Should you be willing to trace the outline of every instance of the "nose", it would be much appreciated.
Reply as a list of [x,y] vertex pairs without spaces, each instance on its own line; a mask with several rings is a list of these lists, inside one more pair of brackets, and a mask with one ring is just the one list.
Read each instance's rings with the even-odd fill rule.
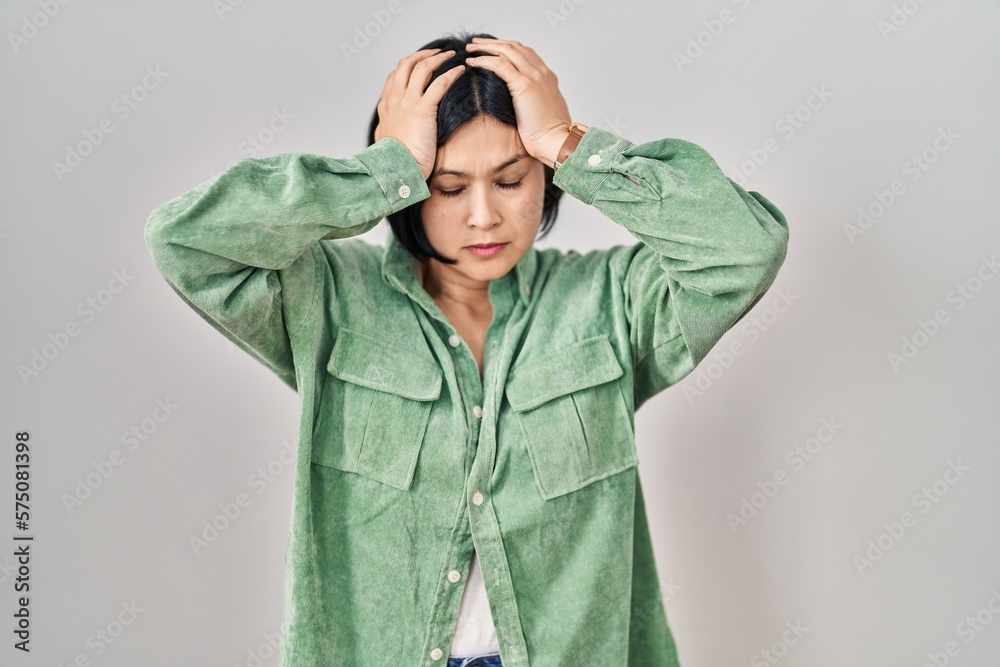
[[493,195],[488,188],[472,188],[470,200],[469,225],[482,229],[488,229],[497,224],[501,221],[501,214],[493,199]]

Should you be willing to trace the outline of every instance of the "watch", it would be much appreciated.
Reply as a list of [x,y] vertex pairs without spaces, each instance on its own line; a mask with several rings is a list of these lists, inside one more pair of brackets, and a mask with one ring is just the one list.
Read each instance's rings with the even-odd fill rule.
[[589,127],[581,123],[573,122],[569,129],[569,134],[559,151],[558,155],[554,162],[553,169],[557,171],[578,146],[583,136]]

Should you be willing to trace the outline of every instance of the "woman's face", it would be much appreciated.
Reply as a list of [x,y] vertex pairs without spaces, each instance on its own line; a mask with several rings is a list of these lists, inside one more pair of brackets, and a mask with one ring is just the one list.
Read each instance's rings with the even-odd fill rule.
[[[457,264],[449,265],[430,260],[436,272],[455,272],[452,278],[486,281],[497,279],[509,272],[534,242],[541,224],[545,184],[544,164],[527,155],[516,129],[488,116],[480,116],[460,127],[437,152],[434,169],[428,183],[431,196],[423,202],[421,214],[426,235],[430,243],[440,254],[457,260]],[[467,246],[494,243],[506,244],[494,254],[478,254]]]

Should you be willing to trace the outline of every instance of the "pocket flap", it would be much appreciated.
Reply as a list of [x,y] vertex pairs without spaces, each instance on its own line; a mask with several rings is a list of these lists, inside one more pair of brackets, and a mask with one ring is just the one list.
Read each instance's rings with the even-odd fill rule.
[[506,394],[512,408],[516,413],[529,410],[560,396],[614,380],[622,376],[624,371],[617,359],[607,333],[568,345],[555,353],[549,354],[513,369],[506,387]]
[[368,388],[392,393],[410,399],[424,401],[435,400],[440,396],[442,373],[436,361],[366,334],[346,328],[340,328],[327,367],[328,372],[339,378]]

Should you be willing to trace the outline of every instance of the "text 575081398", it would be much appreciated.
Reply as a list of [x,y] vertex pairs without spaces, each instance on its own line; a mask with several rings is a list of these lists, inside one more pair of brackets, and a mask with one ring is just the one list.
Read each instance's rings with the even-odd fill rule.
[[15,533],[13,537],[16,572],[14,580],[14,589],[19,595],[15,602],[14,625],[15,648],[26,652],[30,651],[30,612],[29,608],[31,543],[34,537],[27,533],[30,525],[30,432],[20,431],[15,434],[14,443],[14,465],[15,491],[14,504],[15,512],[14,521]]

